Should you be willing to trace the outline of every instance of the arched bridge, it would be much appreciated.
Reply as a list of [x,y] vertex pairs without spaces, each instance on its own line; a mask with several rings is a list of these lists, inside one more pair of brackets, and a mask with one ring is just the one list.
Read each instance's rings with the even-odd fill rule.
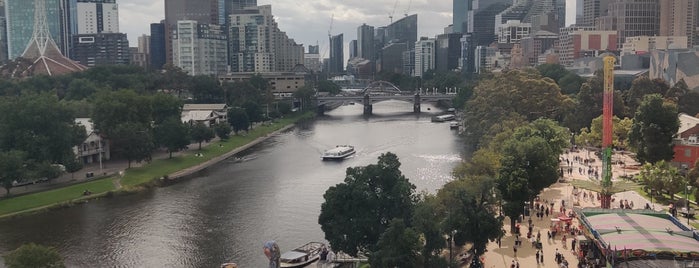
[[316,98],[318,107],[318,112],[323,114],[328,104],[334,103],[353,102],[364,104],[364,114],[369,116],[372,112],[374,103],[389,100],[399,100],[413,103],[413,112],[420,113],[420,104],[423,102],[435,102],[445,100],[452,100],[455,95],[451,94],[436,93],[430,94],[422,94],[410,91],[411,92],[402,91],[392,83],[385,81],[375,81],[362,90],[355,94],[348,95],[326,96],[319,96]]

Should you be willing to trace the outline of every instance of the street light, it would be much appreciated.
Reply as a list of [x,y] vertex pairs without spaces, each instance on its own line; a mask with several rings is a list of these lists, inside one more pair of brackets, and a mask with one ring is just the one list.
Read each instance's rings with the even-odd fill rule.
[[686,209],[687,225],[690,226],[690,209],[688,196],[690,191],[691,191],[692,187],[691,185],[687,184],[686,189]]

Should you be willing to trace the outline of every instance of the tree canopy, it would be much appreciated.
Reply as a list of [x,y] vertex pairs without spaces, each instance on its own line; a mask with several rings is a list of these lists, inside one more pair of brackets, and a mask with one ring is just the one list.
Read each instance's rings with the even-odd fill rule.
[[63,259],[55,249],[53,248],[30,243],[31,244],[26,244],[8,253],[3,257],[8,268],[61,268],[65,267]]
[[629,136],[629,144],[636,153],[637,159],[643,163],[647,162],[654,163],[663,160],[670,160],[674,157],[673,144],[673,139],[679,128],[679,120],[677,116],[677,108],[675,104],[671,102],[667,102],[658,94],[654,94],[645,96],[635,115]]
[[329,188],[324,195],[325,202],[321,205],[321,211],[318,221],[325,234],[325,238],[329,241],[333,249],[342,251],[355,257],[359,252],[368,253],[374,252],[381,236],[388,227],[392,220],[397,219],[409,222],[417,198],[414,194],[415,186],[400,172],[400,163],[396,155],[389,152],[381,155],[377,164],[360,167],[351,167],[347,169],[344,182]]

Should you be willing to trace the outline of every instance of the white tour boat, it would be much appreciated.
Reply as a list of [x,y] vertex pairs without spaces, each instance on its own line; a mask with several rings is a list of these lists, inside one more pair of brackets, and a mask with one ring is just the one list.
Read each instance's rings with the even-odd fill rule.
[[325,151],[322,156],[323,161],[324,160],[341,160],[355,153],[355,150],[353,146],[347,145],[337,145],[336,147]]

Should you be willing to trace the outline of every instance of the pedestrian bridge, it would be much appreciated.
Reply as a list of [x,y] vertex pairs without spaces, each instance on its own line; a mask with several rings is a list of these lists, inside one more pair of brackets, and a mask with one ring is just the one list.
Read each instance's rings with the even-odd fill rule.
[[326,108],[333,104],[337,104],[350,102],[359,103],[364,105],[364,115],[372,115],[373,104],[381,101],[394,100],[404,101],[413,103],[413,111],[419,114],[421,103],[426,102],[451,101],[455,96],[455,94],[434,93],[420,94],[420,92],[405,91],[401,91],[398,87],[391,83],[386,81],[374,81],[365,88],[355,94],[350,94],[331,96],[316,96],[318,111],[321,114],[325,112]]

